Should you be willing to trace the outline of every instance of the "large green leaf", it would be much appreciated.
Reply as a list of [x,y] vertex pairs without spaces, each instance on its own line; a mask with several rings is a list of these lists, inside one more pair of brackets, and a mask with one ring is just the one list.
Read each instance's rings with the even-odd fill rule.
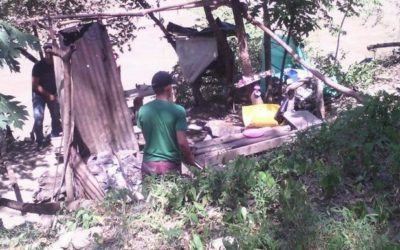
[[34,36],[20,31],[8,23],[4,21],[0,20],[0,67],[7,65],[11,71],[19,72],[19,62],[15,59],[20,56],[20,51],[16,48],[30,48],[36,50],[38,50],[40,46],[38,39]]
[[7,95],[4,95],[0,93],[0,129],[4,129],[8,125],[16,128],[20,128],[21,129],[28,117],[28,113],[26,110],[26,106],[22,105],[21,104],[21,103],[15,100],[15,97]]

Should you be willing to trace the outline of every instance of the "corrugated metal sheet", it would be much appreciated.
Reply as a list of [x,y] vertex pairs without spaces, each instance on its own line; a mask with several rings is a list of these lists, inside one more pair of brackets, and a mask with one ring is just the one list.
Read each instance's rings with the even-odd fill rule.
[[[117,152],[121,150],[137,150],[137,145],[129,115],[128,107],[125,101],[122,84],[113,55],[112,47],[106,29],[98,23],[94,23],[84,29],[84,33],[79,35],[79,39],[74,42],[77,49],[72,56],[72,89],[73,101],[72,108],[75,122],[84,142],[93,154],[111,153],[112,151]],[[65,36],[68,36],[68,32],[63,32],[64,39],[61,41],[66,41]],[[65,42],[61,42],[61,48],[66,46]],[[56,69],[56,73],[60,74],[61,69]],[[57,79],[62,79],[62,76],[57,76]]]

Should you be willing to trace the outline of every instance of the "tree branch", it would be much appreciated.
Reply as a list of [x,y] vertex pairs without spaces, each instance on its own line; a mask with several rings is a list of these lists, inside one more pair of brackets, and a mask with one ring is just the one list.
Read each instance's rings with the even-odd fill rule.
[[20,51],[23,56],[24,56],[32,62],[35,63],[39,61],[36,57],[31,54],[25,49],[21,47],[17,47],[16,50]]

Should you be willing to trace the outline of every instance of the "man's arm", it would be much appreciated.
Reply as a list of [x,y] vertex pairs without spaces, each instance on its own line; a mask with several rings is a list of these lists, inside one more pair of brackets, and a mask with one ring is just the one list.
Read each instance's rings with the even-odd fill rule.
[[177,131],[176,136],[177,134],[177,139],[179,147],[182,153],[184,162],[191,165],[195,166],[196,165],[195,161],[194,156],[191,151],[189,145],[186,135],[187,134],[183,131]]

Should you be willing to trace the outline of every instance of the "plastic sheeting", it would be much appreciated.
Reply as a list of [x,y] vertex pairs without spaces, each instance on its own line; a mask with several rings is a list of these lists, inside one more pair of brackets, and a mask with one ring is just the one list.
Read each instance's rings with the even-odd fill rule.
[[177,38],[176,43],[176,51],[178,55],[179,61],[182,71],[184,77],[189,83],[193,83],[206,69],[213,61],[217,59],[218,55],[218,47],[216,38],[212,37],[193,37],[191,38]]

